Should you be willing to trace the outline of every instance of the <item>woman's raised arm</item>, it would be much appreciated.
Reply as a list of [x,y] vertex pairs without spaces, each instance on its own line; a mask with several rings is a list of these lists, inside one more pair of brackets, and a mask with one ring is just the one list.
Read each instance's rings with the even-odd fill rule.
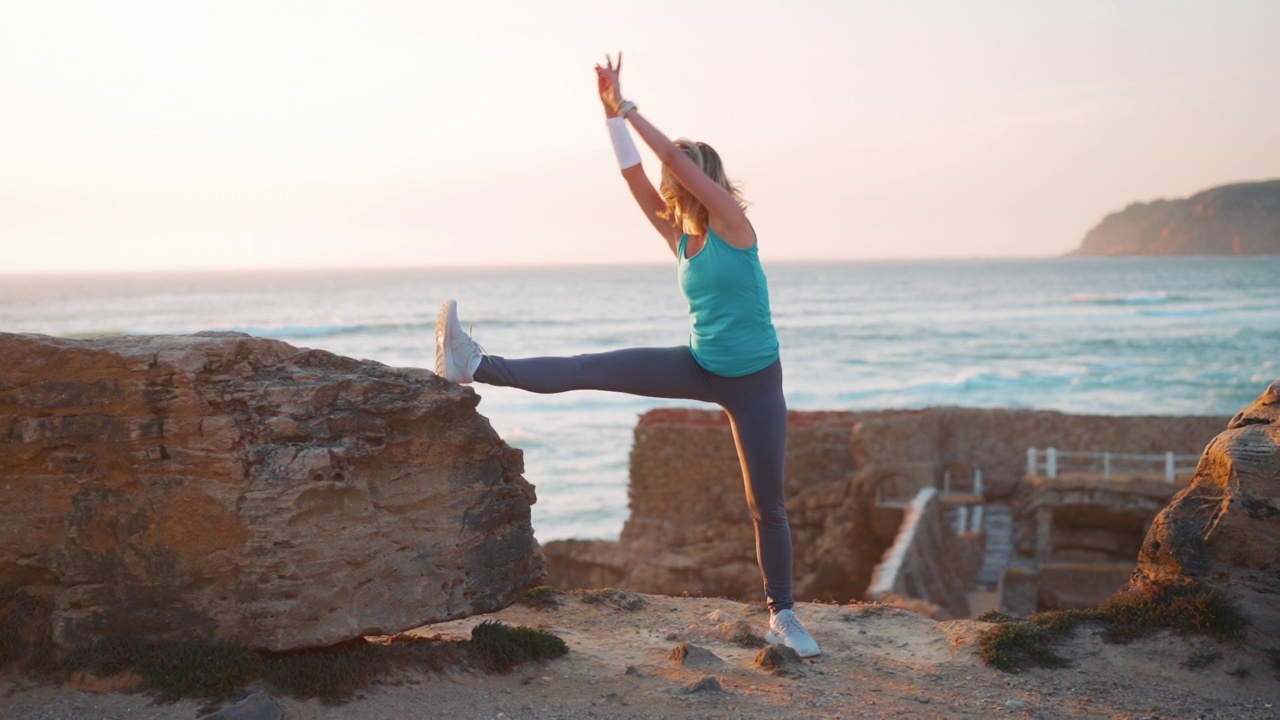
[[[754,231],[737,199],[727,190],[709,177],[675,144],[635,109],[634,103],[623,103],[618,79],[621,63],[621,52],[616,64],[606,55],[606,66],[596,65],[601,85],[601,97],[606,107],[607,114],[612,110],[613,115],[623,115],[644,141],[687,191],[693,194],[708,211],[709,223],[724,240],[733,246],[745,248],[755,245],[756,239]],[[680,235],[677,227],[676,242]]]
[[664,238],[673,254],[677,248],[681,230],[674,220],[667,217],[667,208],[665,202],[643,170],[626,126],[626,120],[618,114],[621,101],[619,77],[621,58],[620,54],[616,67],[606,55],[606,68],[597,64],[598,88],[609,126],[610,133],[621,167],[621,173],[639,207],[653,226]]

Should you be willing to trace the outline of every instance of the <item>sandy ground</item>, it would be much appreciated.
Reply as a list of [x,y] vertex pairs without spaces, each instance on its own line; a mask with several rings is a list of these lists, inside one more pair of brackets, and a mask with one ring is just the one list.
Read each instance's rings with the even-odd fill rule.
[[[644,606],[630,611],[622,603],[585,603],[581,594],[562,593],[560,608],[540,610],[518,604],[495,614],[421,628],[416,633],[466,639],[472,626],[486,619],[549,629],[569,643],[570,655],[543,665],[519,667],[510,675],[488,676],[469,673],[406,676],[386,683],[339,707],[277,697],[286,718],[325,720],[340,718],[825,718],[1280,718],[1280,681],[1264,657],[1227,644],[1219,647],[1223,657],[1202,670],[1182,666],[1194,653],[1214,647],[1210,641],[1162,635],[1125,645],[1109,645],[1085,630],[1061,649],[1075,663],[1071,668],[1007,674],[984,666],[977,656],[977,638],[987,624],[974,621],[936,622],[896,607],[859,604],[844,606],[801,604],[796,610],[823,647],[823,654],[780,674],[753,666],[757,651],[721,637],[716,625],[744,620],[763,635],[768,616],[755,607],[728,600],[638,595]],[[188,719],[200,717],[196,702],[157,705],[141,694],[80,692],[69,687],[32,687],[11,678],[0,682],[0,716],[5,718]],[[667,656],[683,640],[714,653],[699,668],[674,663]],[[720,689],[690,690],[708,675],[717,679]]]

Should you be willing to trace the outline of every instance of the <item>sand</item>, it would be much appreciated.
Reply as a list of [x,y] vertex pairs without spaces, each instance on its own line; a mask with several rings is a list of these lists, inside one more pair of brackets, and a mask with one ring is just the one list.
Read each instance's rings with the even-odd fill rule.
[[[274,697],[290,720],[352,718],[788,718],[1280,718],[1280,681],[1265,657],[1229,643],[1217,646],[1224,657],[1199,670],[1182,666],[1194,654],[1215,647],[1209,640],[1161,634],[1126,645],[1109,645],[1087,629],[1060,648],[1073,667],[1008,674],[985,666],[977,656],[977,637],[990,625],[972,620],[937,622],[900,608],[882,605],[797,605],[799,615],[822,645],[824,654],[779,673],[753,666],[758,651],[717,635],[716,625],[745,620],[763,635],[768,618],[759,608],[729,600],[638,595],[644,606],[629,610],[616,603],[583,603],[581,593],[560,593],[561,607],[541,610],[519,604],[496,613],[417,629],[414,633],[464,639],[475,624],[487,619],[548,629],[566,640],[571,652],[559,660],[518,668],[509,675],[488,676],[467,672],[410,675],[389,680],[340,707]],[[6,718],[185,719],[200,717],[200,703],[155,704],[143,694],[78,691],[69,686],[40,688],[10,677],[0,691],[0,715]],[[673,663],[667,657],[682,640],[715,654],[698,668]],[[691,689],[707,676],[715,678],[720,689]]]

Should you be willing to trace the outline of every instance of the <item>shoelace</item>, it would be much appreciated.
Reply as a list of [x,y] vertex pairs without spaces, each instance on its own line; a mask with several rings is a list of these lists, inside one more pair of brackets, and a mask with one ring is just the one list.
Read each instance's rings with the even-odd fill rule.
[[483,357],[488,355],[486,350],[474,339],[474,325],[468,325],[467,336],[471,341],[471,342]]
[[776,629],[783,634],[787,634],[794,631],[804,632],[803,626],[799,620],[794,614],[789,613],[777,619]]

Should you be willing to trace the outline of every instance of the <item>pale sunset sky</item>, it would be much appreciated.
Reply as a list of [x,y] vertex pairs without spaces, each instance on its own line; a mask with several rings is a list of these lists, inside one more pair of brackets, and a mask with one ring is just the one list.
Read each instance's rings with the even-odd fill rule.
[[[610,149],[592,68],[608,52],[624,50],[622,90],[666,134],[709,141],[744,188],[765,258],[776,260],[1052,256],[1071,250],[1104,215],[1137,200],[1184,196],[1218,184],[1280,177],[1280,3],[1273,0],[1002,2],[707,1],[243,2],[17,1],[0,2],[0,272],[26,272],[664,262],[669,252],[633,205]],[[641,150],[651,177],[660,169],[650,153]]]

